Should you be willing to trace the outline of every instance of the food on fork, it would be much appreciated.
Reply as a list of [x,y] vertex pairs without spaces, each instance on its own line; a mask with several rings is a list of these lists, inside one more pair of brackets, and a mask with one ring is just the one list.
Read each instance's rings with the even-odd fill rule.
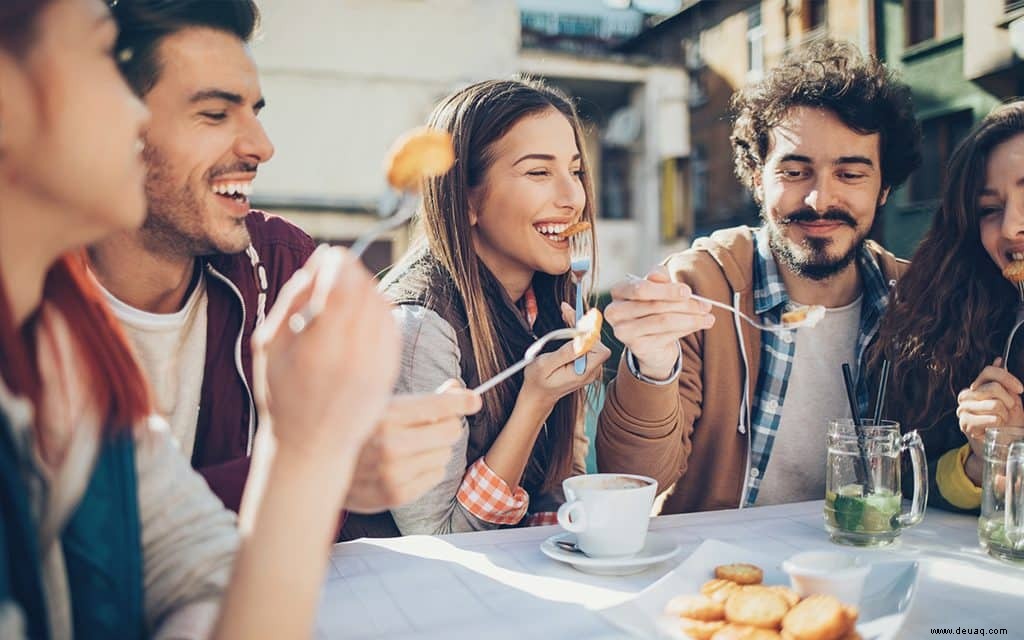
[[1014,283],[1019,283],[1024,282],[1024,260],[1014,260],[1007,265],[1002,271],[1002,275],[1007,279]]
[[558,235],[558,240],[565,240],[591,228],[591,223],[587,221],[582,220],[569,226]]
[[715,568],[715,577],[720,579],[729,580],[741,585],[753,585],[760,584],[763,579],[763,571],[755,565],[743,563],[733,563],[735,564],[722,565]]
[[443,174],[451,168],[455,160],[452,138],[449,133],[426,127],[421,127],[412,130],[398,138],[389,153],[386,164],[387,169],[386,173],[389,184],[399,191],[419,192],[422,179]]
[[600,339],[600,335],[603,319],[601,312],[596,308],[590,308],[583,316],[576,325],[576,328],[582,332],[573,339],[573,351],[576,356],[580,356],[589,352]]
[[814,327],[824,316],[826,311],[824,307],[820,305],[804,305],[783,313],[781,317],[781,322],[785,325],[797,325],[803,327]]

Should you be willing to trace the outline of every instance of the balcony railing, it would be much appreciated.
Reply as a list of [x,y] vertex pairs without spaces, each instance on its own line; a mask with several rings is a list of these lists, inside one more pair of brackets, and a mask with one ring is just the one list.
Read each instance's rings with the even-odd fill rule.
[[1008,14],[1013,13],[1019,10],[1024,9],[1024,0],[1005,0],[1005,13]]

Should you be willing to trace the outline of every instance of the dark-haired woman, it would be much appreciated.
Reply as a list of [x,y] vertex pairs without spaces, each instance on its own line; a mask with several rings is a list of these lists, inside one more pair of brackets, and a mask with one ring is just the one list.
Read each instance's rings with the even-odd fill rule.
[[[428,123],[453,135],[456,157],[454,169],[426,184],[423,215],[424,237],[389,274],[382,286],[400,306],[398,312],[404,343],[399,390],[416,393],[432,389],[448,378],[458,378],[472,388],[521,358],[535,338],[572,321],[569,243],[559,233],[578,221],[593,222],[592,193],[580,125],[572,104],[565,96],[538,81],[483,81],[452,94],[436,107]],[[431,534],[484,529],[548,519],[559,503],[562,479],[585,471],[586,440],[582,424],[587,385],[598,378],[610,351],[599,343],[589,355],[583,375],[575,373],[570,343],[540,357],[521,374],[483,394],[483,410],[466,424],[445,478],[421,499],[390,512],[401,534]]]
[[898,286],[896,300],[881,325],[880,353],[894,364],[892,383],[888,393],[891,415],[907,427],[919,429],[935,469],[934,505],[961,510],[974,510],[980,506],[983,435],[987,429],[1002,426],[1024,426],[1023,400],[1024,344],[1011,350],[1008,363],[1002,363],[1002,352],[1021,299],[1017,286],[1002,276],[1002,270],[1024,254],[1024,101],[1016,101],[994,109],[962,142],[951,157],[940,208]]
[[[309,638],[339,510],[349,485],[358,452],[383,413],[398,367],[398,336],[388,303],[375,291],[372,277],[341,251],[321,251],[286,286],[254,342],[257,395],[265,424],[258,434],[238,527],[151,414],[146,383],[117,325],[85,270],[81,247],[108,234],[140,225],[146,212],[140,139],[147,113],[123,80],[115,61],[116,27],[103,0],[3,0],[0,4],[0,638]],[[313,296],[324,312],[298,335],[281,326]]]

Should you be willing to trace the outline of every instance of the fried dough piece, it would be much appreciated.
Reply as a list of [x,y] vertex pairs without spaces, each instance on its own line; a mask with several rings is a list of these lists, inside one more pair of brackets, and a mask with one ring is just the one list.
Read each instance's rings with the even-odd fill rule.
[[583,316],[577,324],[576,328],[586,332],[573,338],[573,351],[576,356],[581,356],[589,352],[600,339],[600,334],[603,321],[603,317],[600,311],[596,308],[591,308]]
[[741,585],[756,585],[761,583],[763,579],[763,570],[755,565],[743,563],[733,563],[735,564],[722,565],[715,567],[715,577],[721,579],[730,580]]
[[852,625],[842,603],[834,597],[826,595],[813,595],[804,599],[786,614],[782,622],[783,631],[795,640],[840,640],[850,629]]
[[716,632],[723,628],[726,624],[723,620],[710,621],[706,621],[683,617],[679,621],[679,629],[692,640],[710,640]]
[[558,239],[563,240],[569,239],[571,237],[587,230],[591,228],[591,223],[584,220],[582,220],[566,228],[562,233],[558,235]]
[[679,595],[669,601],[665,608],[665,614],[701,621],[713,621],[724,620],[724,605],[702,595]]
[[386,163],[386,176],[390,185],[400,191],[419,191],[421,179],[443,174],[454,164],[455,158],[452,137],[449,133],[426,127],[422,127],[410,131],[398,138],[389,153]]
[[1024,282],[1024,261],[1017,260],[1010,263],[1003,269],[1002,274],[1004,277],[1014,283]]
[[700,588],[700,593],[714,600],[722,602],[724,604],[730,595],[740,588],[740,585],[730,580],[716,578],[707,582]]
[[760,628],[777,629],[790,607],[782,596],[767,588],[744,588],[730,595],[725,604],[725,619],[731,623],[753,626]]

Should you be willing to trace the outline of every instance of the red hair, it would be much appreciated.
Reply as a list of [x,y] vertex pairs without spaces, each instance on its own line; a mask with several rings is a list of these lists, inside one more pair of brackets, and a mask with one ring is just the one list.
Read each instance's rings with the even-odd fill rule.
[[[63,255],[51,268],[45,279],[43,301],[52,304],[65,318],[89,374],[88,385],[109,433],[127,429],[150,413],[150,400],[146,380],[116,319],[108,308],[100,292],[86,271],[84,256],[80,251]],[[15,327],[9,302],[0,279],[0,374],[12,391],[29,398],[38,413],[42,390],[35,354],[35,315],[20,328]]]

